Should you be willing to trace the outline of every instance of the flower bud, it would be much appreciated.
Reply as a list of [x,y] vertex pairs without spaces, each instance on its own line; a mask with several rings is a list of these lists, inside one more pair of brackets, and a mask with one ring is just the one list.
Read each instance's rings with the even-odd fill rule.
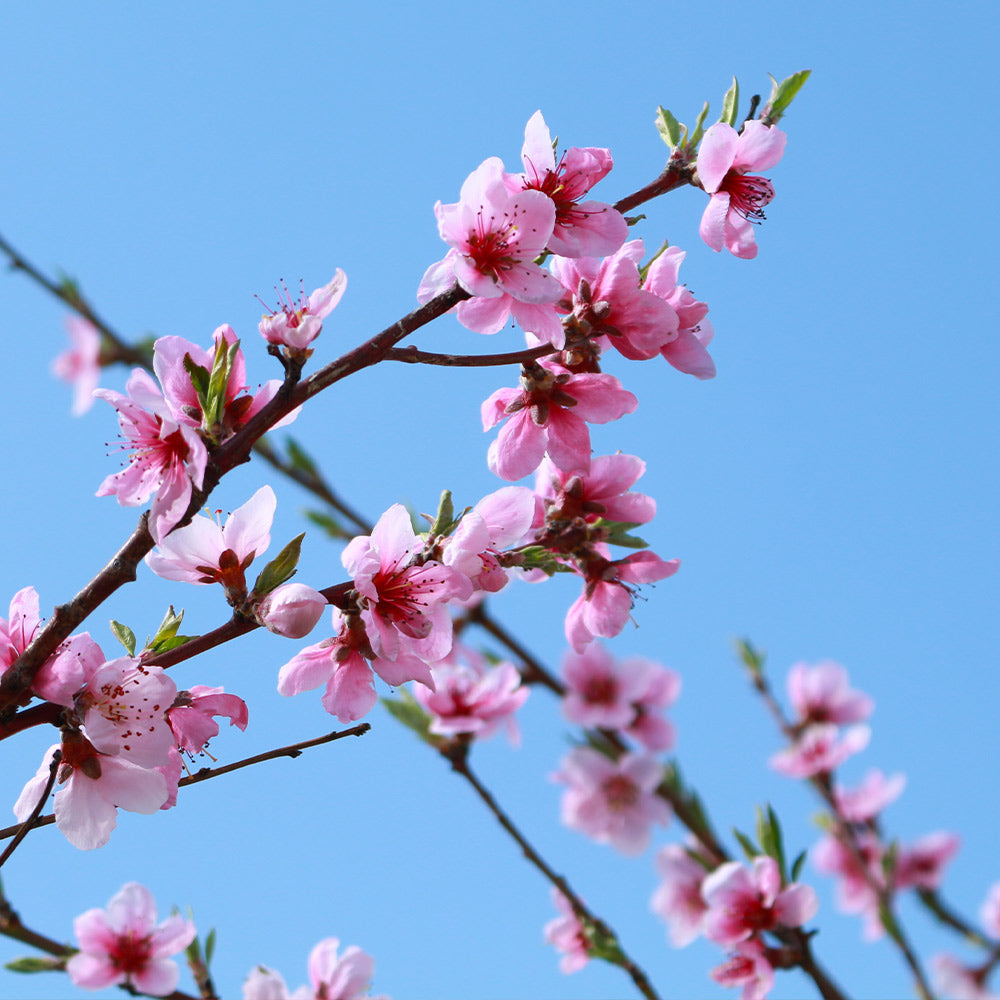
[[288,583],[278,587],[266,595],[253,610],[257,621],[271,632],[290,638],[303,638],[314,628],[328,603],[321,593],[306,585],[295,583]]

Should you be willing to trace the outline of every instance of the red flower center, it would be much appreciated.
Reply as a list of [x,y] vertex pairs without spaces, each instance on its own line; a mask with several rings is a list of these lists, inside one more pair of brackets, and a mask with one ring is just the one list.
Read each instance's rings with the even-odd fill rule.
[[125,973],[130,974],[142,971],[148,963],[152,953],[151,935],[137,937],[134,932],[130,931],[125,934],[116,938],[108,954],[115,968]]
[[765,219],[763,208],[774,198],[774,190],[770,181],[763,177],[741,173],[735,170],[730,170],[719,187],[720,191],[727,192],[730,196],[730,207],[752,223],[759,223]]

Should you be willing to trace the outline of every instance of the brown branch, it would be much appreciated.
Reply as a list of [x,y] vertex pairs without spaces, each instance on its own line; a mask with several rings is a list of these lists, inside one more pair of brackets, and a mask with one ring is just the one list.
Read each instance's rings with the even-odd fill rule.
[[54,753],[50,765],[50,772],[42,794],[29,815],[20,825],[19,832],[13,837],[0,857],[0,868],[6,862],[36,823],[52,791],[62,758],[61,750],[57,749]]
[[486,355],[457,355],[422,351],[413,345],[400,348],[392,348],[385,353],[385,360],[397,361],[406,363],[456,367],[484,367],[522,364],[559,352],[549,344],[519,351]]

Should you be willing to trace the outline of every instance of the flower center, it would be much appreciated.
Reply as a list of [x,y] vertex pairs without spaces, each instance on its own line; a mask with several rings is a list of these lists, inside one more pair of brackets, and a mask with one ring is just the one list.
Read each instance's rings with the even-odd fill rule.
[[585,701],[590,704],[611,705],[616,702],[618,687],[614,678],[608,675],[599,675],[588,678],[583,687],[583,696]]
[[603,783],[602,789],[608,809],[614,812],[621,812],[633,807],[638,803],[640,796],[639,788],[627,776],[619,774],[612,777]]
[[515,264],[516,260],[511,243],[518,230],[516,223],[506,219],[498,223],[495,215],[485,219],[481,208],[476,219],[476,228],[468,235],[468,254],[475,263],[476,269],[497,279]]
[[130,974],[142,971],[148,963],[151,956],[152,947],[149,935],[139,937],[132,931],[128,931],[123,935],[116,937],[114,943],[110,949],[109,956],[115,968],[125,973]]
[[770,181],[763,177],[745,174],[732,170],[724,178],[719,190],[730,194],[730,208],[752,223],[759,223],[766,218],[763,209],[774,197],[774,190]]

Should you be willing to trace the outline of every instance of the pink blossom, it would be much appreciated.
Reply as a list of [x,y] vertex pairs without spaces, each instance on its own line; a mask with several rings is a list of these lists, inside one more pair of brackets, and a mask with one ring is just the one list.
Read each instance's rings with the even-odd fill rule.
[[671,814],[668,804],[655,793],[664,776],[663,766],[652,756],[626,753],[616,762],[587,747],[576,747],[562,762],[560,770],[552,778],[569,786],[562,797],[561,816],[563,823],[601,843],[608,843],[625,855],[637,855],[647,848],[653,823],[667,824]]
[[78,416],[89,410],[93,403],[93,392],[97,387],[100,376],[100,364],[99,359],[101,342],[100,333],[90,321],[80,316],[72,315],[64,320],[73,347],[55,358],[51,366],[53,375],[73,385],[74,389],[73,415]]
[[561,915],[545,924],[544,933],[546,941],[562,954],[559,965],[560,971],[566,974],[570,974],[583,968],[590,961],[590,943],[583,926],[565,895],[554,887],[551,892],[552,901]]
[[824,661],[811,665],[800,662],[792,666],[787,677],[787,693],[801,724],[830,722],[840,724],[863,721],[871,715],[874,705],[871,697],[850,688],[847,670],[837,662]]
[[251,499],[231,513],[222,527],[211,517],[198,515],[187,525],[172,533],[144,558],[152,571],[165,579],[198,584],[219,583],[238,594],[246,594],[245,571],[255,558],[264,553],[270,544],[270,530],[276,508],[276,497],[270,486],[264,486],[257,491]]
[[810,724],[801,733],[794,744],[770,758],[769,763],[774,770],[793,778],[807,778],[832,772],[851,756],[865,748],[870,740],[870,730],[868,726],[860,725],[849,727],[841,737],[838,727],[832,723]]
[[297,304],[293,303],[287,289],[284,287],[284,301],[279,301],[279,310],[275,312],[270,311],[261,318],[258,329],[267,342],[283,346],[296,353],[304,352],[321,331],[323,321],[338,304],[346,288],[347,279],[343,270],[338,268],[330,282],[312,292],[307,300],[303,291]]
[[679,268],[687,253],[678,247],[669,247],[653,261],[648,270],[643,289],[662,298],[671,306],[678,316],[678,328],[675,336],[660,349],[660,353],[675,369],[702,379],[715,377],[716,367],[706,348],[715,335],[712,325],[705,317],[709,306],[695,298],[687,287],[679,283]]
[[[123,758],[101,755],[79,734],[64,735],[61,747],[63,756],[57,775],[57,784],[61,785],[54,795],[53,808],[57,827],[72,845],[83,851],[104,846],[117,822],[117,807],[144,814],[152,814],[159,810],[168,798],[167,778],[155,769],[146,769]],[[36,775],[27,782],[14,806],[14,812],[20,822],[25,821],[39,801],[48,780],[51,761],[58,744],[49,748]]]
[[587,472],[590,467],[590,435],[586,422],[607,423],[634,411],[639,402],[634,394],[623,389],[618,379],[611,375],[590,373],[575,374],[553,363],[525,365],[520,378],[520,388],[502,388],[493,393],[481,406],[484,431],[507,419],[496,441],[491,444],[488,455],[489,468],[503,479],[514,481],[534,472],[546,452],[557,467],[568,472]]
[[651,496],[627,490],[645,473],[646,465],[642,459],[631,455],[615,454],[592,458],[588,473],[568,473],[559,469],[548,458],[544,458],[537,471],[535,491],[539,501],[534,526],[539,527],[547,517],[568,521],[579,517],[591,524],[601,518],[609,521],[642,524],[652,520],[656,512],[656,502]]
[[628,228],[623,216],[608,204],[594,201],[580,202],[581,198],[612,169],[613,162],[610,150],[599,148],[571,148],[565,151],[557,164],[550,134],[541,113],[537,111],[529,120],[525,129],[525,140],[522,151],[524,174],[504,176],[507,186],[514,192],[531,189],[540,191],[552,199],[555,206],[555,225],[547,246],[552,252],[567,257],[601,256],[615,252],[626,239]]
[[220,716],[229,718],[230,722],[244,732],[248,723],[248,710],[245,702],[236,695],[224,693],[224,688],[196,685],[189,690],[179,691],[173,703],[167,712],[167,720],[178,748],[192,756],[202,752],[210,740],[219,733],[219,726],[213,717]]
[[995,940],[1000,940],[1000,881],[992,885],[979,911],[981,925],[989,936]]
[[832,835],[824,836],[812,849],[812,860],[817,870],[825,874],[838,876],[837,893],[837,906],[842,912],[860,914],[864,919],[864,935],[869,940],[873,940],[885,933],[879,917],[879,900],[874,887],[881,889],[885,884],[882,863],[884,849],[877,836],[867,829],[855,835],[857,850],[864,864],[862,868],[854,852],[849,850]]
[[763,208],[774,198],[774,189],[768,179],[748,173],[754,170],[767,170],[780,160],[785,148],[786,134],[775,126],[768,126],[758,121],[746,121],[739,133],[730,125],[720,122],[710,127],[706,132],[700,146],[697,164],[699,178],[704,189],[711,197],[700,224],[700,234],[707,245],[717,252],[725,248],[738,258],[751,259],[758,253],[752,225],[765,219]]
[[887,778],[880,769],[873,769],[868,772],[860,785],[852,790],[835,784],[833,793],[839,815],[848,822],[862,823],[875,818],[888,805],[899,797],[906,783],[905,775],[900,773]]
[[740,862],[727,862],[706,877],[702,886],[702,894],[708,909],[705,917],[704,932],[707,937],[722,945],[733,945],[761,932],[781,926],[799,927],[814,916],[818,908],[818,900],[813,888],[795,882],[782,889],[778,863],[771,857],[761,856],[754,859],[752,869],[748,871]]
[[650,551],[640,551],[620,560],[612,561],[596,552],[590,557],[581,571],[585,581],[584,591],[568,610],[565,622],[566,639],[578,654],[597,636],[609,638],[619,635],[629,618],[634,598],[634,590],[628,585],[654,582],[672,576],[680,568],[680,559],[665,561]]
[[894,884],[897,889],[913,887],[928,890],[935,890],[939,888],[943,879],[945,865],[952,859],[959,849],[961,841],[956,834],[941,831],[924,836],[913,844],[899,850],[894,873]]
[[453,659],[435,664],[431,669],[434,691],[419,685],[412,690],[415,697],[432,716],[430,732],[447,736],[468,734],[480,740],[489,738],[504,724],[512,744],[518,745],[520,736],[515,714],[528,697],[529,689],[521,684],[521,678],[515,666],[507,661],[492,666],[469,650],[462,650],[466,663]]
[[242,1000],[290,1000],[290,994],[283,978],[279,973],[264,966],[258,966],[251,970],[243,984],[242,993]]
[[[381,659],[391,661],[416,658],[428,663],[442,659],[450,651],[452,643],[452,621],[446,603],[453,598],[466,599],[472,594],[472,585],[465,575],[435,561],[421,562],[423,540],[417,537],[405,507],[396,503],[382,515],[370,536],[357,536],[345,547],[341,558],[363,602],[362,616],[375,654]],[[425,667],[417,674],[411,674],[405,679],[417,679],[432,687],[429,670]]]
[[656,858],[656,867],[663,881],[650,900],[650,909],[667,922],[670,939],[674,947],[684,947],[701,935],[704,918],[707,908],[701,894],[701,886],[706,874],[705,868],[691,856],[681,844],[671,844],[659,849]]
[[267,593],[254,609],[255,618],[271,632],[285,637],[298,639],[308,635],[316,625],[328,604],[326,598],[314,588],[298,583],[286,583]]
[[85,691],[77,700],[77,710],[83,719],[83,731],[89,741],[100,753],[121,757],[144,768],[152,768],[166,763],[169,750],[175,742],[166,714],[177,694],[177,687],[161,667],[145,665],[137,658],[123,657],[104,663],[90,679]]
[[512,314],[521,324],[547,338],[561,336],[561,325],[553,305],[564,291],[550,273],[534,263],[552,235],[556,212],[554,202],[540,191],[526,190],[513,193],[505,187],[502,160],[494,157],[483,162],[463,183],[459,202],[445,206],[439,201],[435,207],[440,236],[453,249],[425,273],[418,291],[418,301],[425,302],[457,283],[474,297],[457,305],[458,320],[476,332],[492,334],[500,330]]
[[350,946],[338,957],[339,939],[331,937],[318,942],[309,955],[308,968],[311,987],[302,987],[293,993],[293,1000],[363,1000],[374,972],[374,960],[357,946]]
[[201,490],[208,455],[204,442],[192,427],[174,420],[163,396],[150,376],[141,369],[135,369],[127,383],[128,396],[110,390],[96,389],[95,395],[109,402],[118,412],[121,432],[134,450],[125,469],[107,476],[97,491],[97,496],[115,495],[122,506],[140,506],[153,496],[148,527],[155,542],[159,543],[184,516],[191,500],[193,486]]
[[605,258],[583,257],[576,259],[555,256],[551,265],[554,274],[571,294],[570,310],[577,332],[598,340],[602,348],[612,346],[628,359],[646,360],[657,356],[663,347],[677,336],[678,317],[671,305],[661,297],[642,289],[638,265],[644,253],[643,240],[633,240],[626,243],[614,254]]
[[179,967],[170,957],[183,951],[196,936],[195,924],[175,914],[157,925],[157,914],[154,899],[148,889],[135,882],[126,884],[109,902],[107,910],[90,909],[75,919],[74,930],[81,950],[67,960],[66,970],[75,985],[87,989],[99,989],[113,985],[126,985],[137,991],[154,996],[167,996],[175,990],[179,977]]
[[774,983],[774,971],[768,959],[763,945],[757,938],[750,938],[736,943],[726,962],[712,970],[709,975],[722,986],[743,987],[741,995],[742,1000],[765,1000]]
[[990,963],[974,968],[966,966],[951,954],[939,954],[932,957],[930,963],[933,987],[936,993],[951,1000],[998,1000],[998,994],[988,989],[985,983],[985,977],[992,967]]

